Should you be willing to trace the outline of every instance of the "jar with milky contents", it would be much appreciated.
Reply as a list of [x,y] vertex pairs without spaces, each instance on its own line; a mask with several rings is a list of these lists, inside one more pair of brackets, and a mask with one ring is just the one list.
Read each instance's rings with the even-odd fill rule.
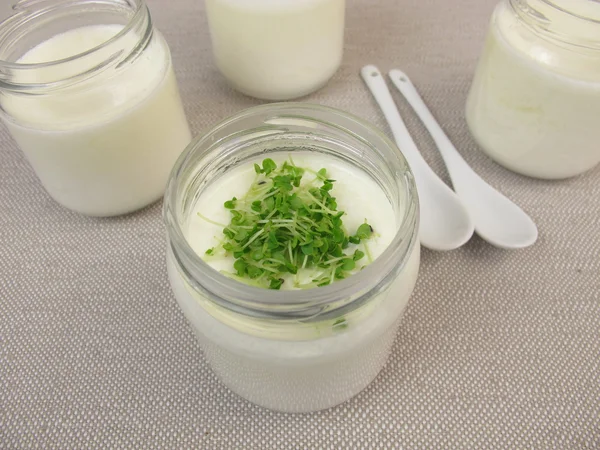
[[516,172],[537,178],[558,179],[578,175],[592,168],[600,162],[600,127],[596,124],[600,113],[600,3],[590,0],[505,0],[495,7],[487,39],[468,98],[466,110],[467,122],[474,137],[485,153],[504,166]]
[[206,9],[214,57],[219,70],[234,88],[247,95],[267,100],[288,100],[306,95],[324,86],[337,70],[342,60],[345,14],[345,0],[206,0]]
[[[419,266],[418,219],[418,201],[414,181],[406,162],[396,147],[383,135],[361,120],[340,111],[315,105],[292,103],[268,105],[250,109],[227,120],[191,144],[175,166],[165,196],[164,213],[168,239],[167,264],[170,283],[176,299],[197,335],[210,366],[226,386],[239,395],[263,407],[286,412],[307,412],[331,407],[347,400],[365,388],[381,370],[389,355],[401,318],[416,281]],[[301,290],[267,290],[241,283],[212,268],[194,246],[190,223],[195,218],[194,206],[208,192],[212,197],[217,186],[227,187],[221,180],[231,180],[228,175],[257,158],[274,157],[284,151],[296,156],[301,151],[307,158],[335,161],[356,175],[357,185],[364,176],[382,192],[392,218],[390,242],[373,262],[347,278],[323,287]],[[360,208],[359,199],[352,207]]]
[[16,13],[0,24],[0,103],[2,120],[31,164],[45,189],[60,204],[79,213],[96,216],[109,216],[131,212],[156,201],[163,195],[170,169],[191,138],[174,75],[169,48],[163,36],[153,27],[149,12],[143,0],[48,0],[34,1],[22,0],[15,8]]

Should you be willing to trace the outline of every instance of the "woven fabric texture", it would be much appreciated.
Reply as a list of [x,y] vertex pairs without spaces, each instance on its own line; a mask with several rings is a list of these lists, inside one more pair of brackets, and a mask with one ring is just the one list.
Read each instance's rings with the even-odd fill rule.
[[[600,167],[571,180],[553,182],[534,180],[508,172],[481,153],[466,130],[464,104],[495,0],[348,0],[344,64],[326,88],[304,99],[353,112],[390,132],[358,74],[363,64],[374,63],[383,71],[399,67],[408,73],[462,155],[482,177],[520,204],[538,224],[541,236],[533,247],[519,251],[497,250],[475,236],[464,248],[444,254],[423,250],[421,274],[387,366],[369,388],[342,406],[314,414],[286,415],[262,409],[242,400],[222,386],[209,369],[191,329],[177,305],[168,285],[165,267],[165,240],[160,203],[128,216],[108,219],[85,218],[60,207],[44,192],[33,171],[4,128],[0,132],[0,448],[139,448],[272,449],[499,448],[600,448]],[[230,90],[213,64],[202,0],[148,0],[155,22],[169,42],[189,122],[195,135],[230,114],[261,103]],[[395,99],[426,159],[448,181],[447,174],[428,134],[396,92]]]

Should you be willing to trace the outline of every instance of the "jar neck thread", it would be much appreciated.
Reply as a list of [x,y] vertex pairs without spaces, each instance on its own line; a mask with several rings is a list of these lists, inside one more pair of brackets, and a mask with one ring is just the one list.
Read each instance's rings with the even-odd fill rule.
[[[82,82],[110,69],[117,69],[136,59],[152,39],[153,27],[149,11],[143,0],[21,0],[12,8],[16,13],[0,23],[0,90],[34,95],[46,93]],[[54,36],[81,27],[96,25],[122,25],[123,27],[105,41],[80,53],[70,55],[64,58],[37,63],[25,63],[18,61],[27,51]],[[77,17],[78,27],[73,27],[73,17]]]

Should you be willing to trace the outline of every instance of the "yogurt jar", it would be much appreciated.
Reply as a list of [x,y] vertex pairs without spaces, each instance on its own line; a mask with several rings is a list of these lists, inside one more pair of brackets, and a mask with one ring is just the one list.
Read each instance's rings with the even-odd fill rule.
[[[167,266],[170,283],[176,299],[197,335],[210,366],[224,384],[245,399],[267,408],[288,412],[309,412],[334,406],[347,400],[361,391],[376,377],[388,358],[402,315],[417,279],[420,251],[418,240],[418,200],[413,177],[404,158],[391,141],[362,120],[340,111],[316,105],[289,103],[267,105],[243,111],[192,142],[175,166],[165,194],[164,214],[168,239]],[[351,229],[365,216],[379,236],[370,244],[373,261],[349,277],[321,287],[299,289],[284,283],[279,291],[247,285],[222,273],[232,261],[213,261],[204,254],[222,229],[219,224],[224,199],[242,195],[255,163],[267,157],[279,162],[289,158],[309,170],[324,168],[337,181],[333,192],[346,223]],[[214,228],[206,220],[215,221]]]
[[111,216],[130,212],[156,201],[163,195],[170,169],[191,138],[173,70],[169,48],[162,35],[153,28],[149,12],[143,0],[75,0],[67,2],[56,0],[20,1],[15,7],[16,13],[0,24],[0,104],[2,120],[29,161],[46,190],[60,204],[79,213],[96,216]]
[[516,172],[529,176],[548,179],[560,179],[580,174],[600,163],[600,127],[596,124],[600,113],[600,3],[592,0],[503,0],[494,10],[486,43],[475,75],[466,106],[467,121],[473,135],[485,153],[504,166]]
[[343,50],[345,0],[206,0],[206,9],[215,61],[220,71],[234,88],[247,95],[265,100],[288,100],[309,94],[325,85],[340,66]]

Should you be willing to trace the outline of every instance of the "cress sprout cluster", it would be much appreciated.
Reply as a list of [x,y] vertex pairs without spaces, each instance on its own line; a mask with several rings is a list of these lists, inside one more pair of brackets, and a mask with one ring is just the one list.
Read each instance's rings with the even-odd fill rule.
[[[343,223],[344,211],[338,211],[338,205],[332,193],[336,180],[329,178],[326,167],[317,171],[297,166],[291,155],[279,166],[270,158],[263,159],[262,165],[254,164],[256,174],[247,192],[239,199],[235,197],[224,202],[224,207],[231,212],[231,222],[223,226],[223,237],[218,246],[206,250],[207,258],[234,256],[234,273],[227,273],[240,281],[260,287],[280,289],[286,280],[283,276],[291,273],[293,287],[303,289],[325,286],[350,275],[373,260],[366,241],[373,235],[373,228],[366,222],[357,227],[356,232],[349,235]],[[300,279],[299,272],[313,270],[312,276],[306,283]],[[198,212],[200,217],[209,222],[215,222]],[[312,175],[308,181],[305,176],[307,172]]]

